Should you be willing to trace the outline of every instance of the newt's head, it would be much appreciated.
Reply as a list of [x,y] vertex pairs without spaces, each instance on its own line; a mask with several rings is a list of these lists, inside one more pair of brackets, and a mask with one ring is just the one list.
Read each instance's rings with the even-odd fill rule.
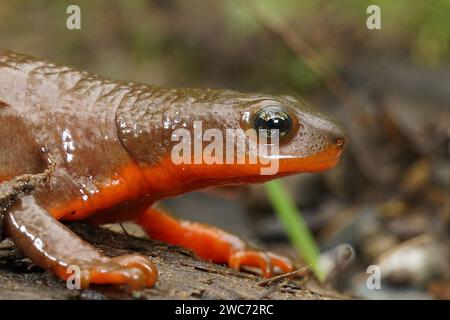
[[273,129],[278,131],[278,143],[279,147],[278,154],[270,155],[271,160],[275,157],[279,160],[279,168],[276,175],[284,175],[302,172],[318,172],[334,167],[337,163],[346,145],[346,140],[344,131],[325,116],[309,108],[305,102],[288,96],[261,99],[249,104],[243,115],[242,124],[248,128],[267,131],[269,138]]
[[334,167],[345,147],[346,141],[343,130],[323,115],[310,109],[304,102],[291,97],[241,93],[221,90],[180,89],[158,92],[160,105],[155,105],[152,99],[143,99],[137,103],[120,107],[117,116],[119,135],[123,144],[134,158],[145,167],[149,179],[167,180],[174,179],[187,185],[192,189],[201,187],[228,184],[265,181],[278,177],[303,172],[318,172]]

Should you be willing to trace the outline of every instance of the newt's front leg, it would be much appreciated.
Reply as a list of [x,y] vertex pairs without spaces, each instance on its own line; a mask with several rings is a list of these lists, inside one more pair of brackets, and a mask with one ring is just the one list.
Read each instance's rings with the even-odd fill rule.
[[243,266],[256,267],[260,269],[264,277],[270,277],[276,272],[276,268],[279,268],[281,272],[288,272],[293,270],[293,263],[289,259],[270,252],[259,251],[251,248],[244,241],[238,237],[215,227],[195,222],[183,220],[179,220],[163,212],[158,211],[151,207],[139,216],[138,222],[148,233],[152,238],[190,249],[201,258],[212,261],[216,263],[224,263],[237,270]]
[[63,279],[67,279],[71,274],[66,270],[70,266],[78,266],[81,272],[80,277],[81,286],[85,288],[91,284],[128,284],[134,289],[153,286],[157,279],[157,271],[154,265],[148,258],[138,255],[127,255],[111,258],[104,255],[95,248],[81,239],[69,229],[51,216],[37,201],[32,195],[27,195],[15,202],[5,215],[5,231],[19,249],[36,264],[46,269],[50,269]]

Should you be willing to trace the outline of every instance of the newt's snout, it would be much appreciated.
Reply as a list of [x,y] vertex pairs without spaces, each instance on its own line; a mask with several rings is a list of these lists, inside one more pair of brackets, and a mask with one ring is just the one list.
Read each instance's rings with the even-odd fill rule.
[[338,156],[344,151],[347,145],[347,140],[345,132],[342,128],[330,120],[324,118],[326,122],[326,128],[324,129],[319,128],[319,136],[321,135],[326,142],[327,140],[328,147],[334,147],[337,151],[341,151]]
[[283,175],[301,172],[317,172],[329,169],[336,165],[347,144],[347,140],[344,130],[324,115],[312,110],[304,104],[304,102],[290,99],[288,102],[283,101],[286,109],[290,114],[292,124],[290,135],[284,139],[280,139],[280,151],[279,149],[280,168],[279,172]]

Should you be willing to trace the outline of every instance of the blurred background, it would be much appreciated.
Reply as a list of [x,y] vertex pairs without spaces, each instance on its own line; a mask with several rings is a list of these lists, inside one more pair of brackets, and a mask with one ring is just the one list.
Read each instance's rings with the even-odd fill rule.
[[[334,117],[348,132],[350,143],[341,163],[334,169],[323,174],[301,175],[283,179],[321,249],[324,264],[332,266],[326,286],[348,296],[375,299],[450,299],[450,43],[450,0],[409,1],[323,0],[304,0],[214,1],[200,0],[70,1],[0,1],[0,47],[73,66],[116,79],[179,87],[212,87],[300,96],[321,111]],[[291,256],[296,255],[261,186],[247,186],[192,193],[163,203],[176,215],[214,224],[244,236],[254,243]],[[66,7],[77,3],[81,9],[81,30],[66,30]],[[381,7],[381,30],[367,30],[367,8],[372,3]],[[366,285],[368,265],[381,266],[381,290],[369,290]],[[343,248],[352,253],[352,257],[341,258]]]

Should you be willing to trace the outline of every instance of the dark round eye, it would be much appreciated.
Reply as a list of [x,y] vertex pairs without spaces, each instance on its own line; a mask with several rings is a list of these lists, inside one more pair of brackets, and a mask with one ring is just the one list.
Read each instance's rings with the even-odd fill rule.
[[271,135],[271,130],[278,130],[280,138],[287,135],[290,131],[292,126],[292,120],[290,115],[282,108],[278,106],[267,106],[257,112],[254,118],[254,126],[256,130],[266,130],[265,132],[268,137],[272,136]]

